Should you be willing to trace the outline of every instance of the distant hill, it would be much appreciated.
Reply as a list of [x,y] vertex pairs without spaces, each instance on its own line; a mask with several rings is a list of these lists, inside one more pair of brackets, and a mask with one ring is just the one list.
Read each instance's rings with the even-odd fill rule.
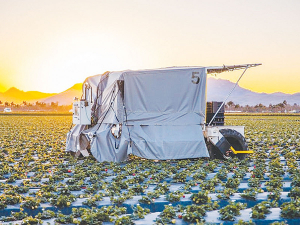
[[[270,94],[253,92],[247,89],[243,88],[238,85],[231,95],[227,101],[232,101],[236,104],[239,104],[243,106],[248,105],[252,106],[256,105],[260,103],[267,106],[270,104],[277,104],[282,102],[285,100],[292,105],[295,103],[300,104],[300,93],[292,94],[287,94],[278,92]],[[207,87],[207,101],[223,101],[227,96],[230,92],[233,87],[234,87],[234,83],[227,80],[220,79],[216,79],[209,76]],[[300,86],[299,89],[300,92]]]
[[69,105],[73,103],[74,97],[80,98],[82,94],[82,84],[80,83],[78,83],[73,86],[65,91],[55,95],[41,100],[41,101],[46,103],[57,102],[60,104],[58,105]]
[[40,100],[41,99],[50,97],[56,95],[55,93],[46,93],[35,91],[29,91],[25,92],[14,87],[11,88],[5,92],[1,93],[0,91],[0,101],[5,102],[10,102],[8,103],[14,102],[15,104],[19,104],[23,102],[23,101],[30,102],[35,102]]

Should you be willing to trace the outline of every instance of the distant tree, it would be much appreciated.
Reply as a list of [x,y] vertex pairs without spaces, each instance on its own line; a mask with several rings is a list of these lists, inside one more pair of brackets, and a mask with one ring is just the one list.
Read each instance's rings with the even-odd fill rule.
[[269,106],[268,107],[271,112],[274,112],[275,108],[276,108],[275,105],[269,104]]
[[235,107],[235,109],[237,109],[241,107],[239,104],[236,104]]
[[58,102],[51,102],[51,107],[57,107],[58,106]]
[[284,99],[283,103],[286,107],[287,105],[287,101],[285,100]]
[[233,101],[229,101],[228,103],[227,101],[227,105],[230,107],[234,105],[234,102]]
[[15,106],[14,102],[10,102],[12,103],[10,104],[12,107]]
[[9,102],[5,102],[5,106],[9,106],[10,105]]
[[231,110],[232,106],[236,105],[232,102],[234,101],[231,101],[227,102],[227,103],[229,110]]
[[23,101],[23,105],[26,106],[27,104],[27,102],[25,101]]
[[279,109],[280,107],[280,111],[282,111],[285,107],[284,103],[280,103],[276,105]]
[[254,112],[255,111],[253,107],[247,104],[244,109],[245,112]]
[[259,111],[261,111],[267,107],[262,104],[260,103],[256,105],[253,107]]

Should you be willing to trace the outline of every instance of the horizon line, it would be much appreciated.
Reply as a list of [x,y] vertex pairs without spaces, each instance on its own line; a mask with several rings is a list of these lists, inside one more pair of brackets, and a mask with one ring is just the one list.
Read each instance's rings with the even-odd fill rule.
[[[27,92],[38,92],[46,94],[58,94],[63,92],[73,87],[78,84],[83,84],[81,83],[75,83],[70,87],[62,91],[58,92],[46,92],[35,90],[33,90],[25,91],[14,86],[12,86],[8,88],[4,91],[0,92],[2,94],[14,88],[18,90],[26,93]],[[248,90],[255,93],[262,94],[275,94],[279,93],[281,94],[292,95],[300,93],[300,91],[292,93],[288,93],[280,91],[270,92],[260,92],[254,91],[250,89],[243,87],[241,87],[238,83],[238,86],[246,90]],[[235,83],[227,79],[210,76],[211,77],[207,77],[207,79],[211,78],[216,80],[220,80],[229,81],[229,82],[234,84]]]

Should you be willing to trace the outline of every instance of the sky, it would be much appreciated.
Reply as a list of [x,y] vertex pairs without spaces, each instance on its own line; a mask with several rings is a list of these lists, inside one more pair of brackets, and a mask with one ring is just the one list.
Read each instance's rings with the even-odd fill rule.
[[[155,0],[21,0],[0,0],[0,93],[12,87],[27,91],[32,90],[53,93],[62,92],[76,83],[83,82],[86,77],[102,73],[106,71],[116,71],[130,69],[148,69],[175,66],[214,66],[253,63],[260,63],[264,65],[248,70],[240,82],[240,86],[256,92],[272,93],[276,92],[293,93],[300,92],[300,73],[298,69],[300,60],[300,0]],[[217,78],[226,79],[235,82],[243,71],[220,73]]]

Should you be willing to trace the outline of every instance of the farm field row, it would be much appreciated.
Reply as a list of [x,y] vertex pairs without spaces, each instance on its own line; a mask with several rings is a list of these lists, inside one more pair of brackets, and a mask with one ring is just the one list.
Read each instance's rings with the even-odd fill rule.
[[279,221],[295,224],[300,224],[300,199],[300,175],[299,171],[300,155],[300,116],[226,116],[226,125],[242,125],[246,127],[245,134],[249,148],[255,152],[246,160],[240,161],[232,159],[226,161],[218,160],[196,159],[161,161],[145,160],[133,157],[127,163],[98,163],[91,157],[77,160],[64,153],[66,134],[70,128],[72,117],[68,116],[0,116],[0,220],[4,223],[33,224],[37,223],[86,224],[169,224],[212,223],[221,224],[268,224]]

